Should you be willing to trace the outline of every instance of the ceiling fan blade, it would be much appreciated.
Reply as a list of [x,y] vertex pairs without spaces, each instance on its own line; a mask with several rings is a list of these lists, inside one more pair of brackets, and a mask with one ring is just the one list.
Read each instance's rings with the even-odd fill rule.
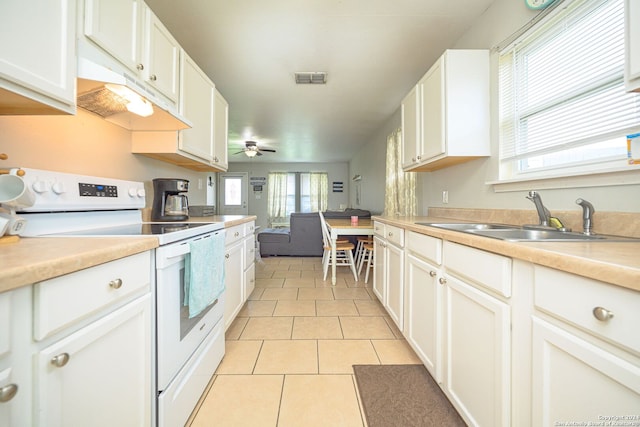
[[259,151],[268,152],[274,152],[275,154],[276,150],[275,149],[261,148],[260,147]]
[[243,150],[239,151],[231,154],[235,154],[233,155],[243,153],[247,150]]
[[256,154],[258,156],[262,156],[262,153],[259,151],[257,151]]

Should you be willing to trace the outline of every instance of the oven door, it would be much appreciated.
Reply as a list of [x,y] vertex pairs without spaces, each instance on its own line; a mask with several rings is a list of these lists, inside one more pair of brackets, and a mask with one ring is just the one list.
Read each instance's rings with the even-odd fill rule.
[[[185,257],[189,250],[189,241],[205,238],[225,232],[223,229],[215,232],[209,233],[160,247],[156,251],[157,336],[158,391],[165,390],[180,369],[201,344],[207,335],[223,317],[223,296],[216,300],[197,316],[190,319],[188,315],[188,306],[183,306],[184,296],[184,285]],[[210,262],[223,263],[225,259],[221,258]]]

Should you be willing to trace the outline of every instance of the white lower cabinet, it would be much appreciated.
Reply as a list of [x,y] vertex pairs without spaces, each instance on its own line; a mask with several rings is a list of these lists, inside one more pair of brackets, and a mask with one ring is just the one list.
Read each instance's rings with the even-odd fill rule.
[[38,352],[35,356],[35,380],[37,385],[34,406],[37,417],[36,424],[44,426],[145,426],[151,424],[151,375],[152,369],[150,329],[151,310],[150,295],[147,294]]
[[224,310],[224,318],[225,330],[229,328],[233,321],[240,311],[255,286],[255,268],[254,264],[255,258],[255,222],[253,221],[247,223],[236,225],[227,229],[225,241],[225,287]]
[[394,226],[378,223],[374,223],[375,234],[374,239],[374,277],[373,290],[398,328],[402,331],[404,326],[404,230]]
[[456,278],[445,275],[444,320],[444,388],[445,392],[463,417],[470,425],[487,426],[510,426],[510,309],[509,305]]
[[[591,342],[580,338],[564,329],[535,317],[533,322],[532,411],[532,426],[567,425],[570,421],[577,425],[637,425],[640,421],[640,359],[626,360],[603,349],[597,341]],[[597,424],[607,421],[611,424]]]

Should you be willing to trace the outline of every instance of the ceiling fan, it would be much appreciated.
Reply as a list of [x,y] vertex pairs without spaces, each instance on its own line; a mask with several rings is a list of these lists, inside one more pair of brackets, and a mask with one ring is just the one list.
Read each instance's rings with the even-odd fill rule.
[[245,153],[249,157],[261,156],[263,152],[271,152],[275,153],[276,151],[275,149],[263,148],[259,148],[256,141],[245,141],[245,148],[233,154]]

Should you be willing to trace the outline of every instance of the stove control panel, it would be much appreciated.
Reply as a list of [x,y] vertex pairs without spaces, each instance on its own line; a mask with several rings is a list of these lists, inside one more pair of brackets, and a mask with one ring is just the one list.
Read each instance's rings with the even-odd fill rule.
[[33,206],[20,209],[19,212],[47,212],[70,211],[135,209],[145,208],[145,195],[144,182],[129,181],[110,178],[95,177],[27,168],[22,168],[25,172],[23,179],[35,197]]

